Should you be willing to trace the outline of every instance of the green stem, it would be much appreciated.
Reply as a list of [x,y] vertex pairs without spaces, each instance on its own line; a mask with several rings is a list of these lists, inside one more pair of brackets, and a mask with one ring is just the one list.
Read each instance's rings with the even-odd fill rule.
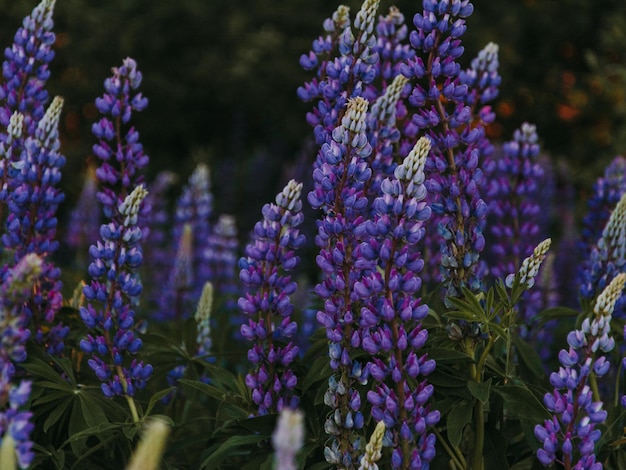
[[437,442],[441,444],[444,448],[449,456],[451,460],[450,464],[453,465],[452,469],[465,469],[467,466],[465,459],[461,452],[456,448],[452,448],[446,441],[438,430],[434,428],[434,432],[437,437]]

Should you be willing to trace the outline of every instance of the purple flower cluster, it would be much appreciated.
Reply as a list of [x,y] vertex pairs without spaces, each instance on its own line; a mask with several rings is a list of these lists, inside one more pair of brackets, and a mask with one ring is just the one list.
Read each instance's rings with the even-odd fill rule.
[[176,257],[170,271],[170,278],[166,288],[162,294],[159,309],[156,316],[162,320],[177,318],[183,318],[192,310],[200,295],[205,282],[210,279],[210,269],[205,261],[204,256],[210,234],[210,225],[209,218],[211,214],[213,197],[210,191],[209,167],[204,164],[199,164],[194,171],[177,202],[173,234],[176,245]]
[[112,71],[113,75],[104,81],[105,94],[95,100],[96,106],[103,117],[92,125],[92,132],[99,142],[93,145],[93,152],[102,161],[100,166],[95,173],[102,184],[97,198],[102,203],[105,217],[110,219],[118,216],[118,208],[130,192],[143,181],[141,171],[148,163],[148,156],[144,154],[142,145],[139,141],[139,134],[133,126],[128,127],[133,113],[144,110],[149,102],[138,90],[142,80],[142,75],[133,59],[125,58],[121,67],[114,67]]
[[501,278],[518,270],[522,260],[531,253],[538,240],[539,230],[537,220],[540,209],[537,198],[538,188],[537,184],[543,176],[543,170],[536,160],[539,152],[538,138],[535,125],[524,123],[514,134],[514,139],[503,145],[501,156],[489,162],[486,172],[489,177],[489,184],[486,196],[489,200],[490,218],[490,231],[493,237],[490,247],[495,262],[490,265],[491,273],[494,277]]
[[30,299],[33,286],[37,284],[44,268],[44,261],[36,253],[29,253],[17,262],[14,267],[8,269],[0,286],[0,367],[0,442],[8,436],[14,440],[20,468],[28,468],[34,456],[30,434],[34,427],[30,422],[33,413],[23,410],[29,398],[31,385],[30,381],[22,381],[16,386],[16,365],[26,360],[26,342],[31,336],[28,327],[29,319],[23,306]]
[[5,60],[2,65],[2,74],[5,80],[0,86],[0,128],[6,128],[14,112],[18,112],[24,116],[24,124],[27,135],[33,135],[38,121],[44,116],[44,106],[48,98],[48,93],[45,87],[46,82],[50,75],[49,64],[54,57],[52,46],[55,40],[55,35],[52,31],[53,25],[52,15],[56,0],[42,0],[24,20],[21,28],[16,32],[12,46],[4,50]]
[[19,167],[19,172],[14,175],[13,188],[7,200],[9,212],[6,221],[6,230],[2,238],[4,248],[11,251],[15,263],[28,253],[36,253],[44,259],[43,272],[33,290],[33,295],[24,307],[30,318],[38,341],[45,342],[50,353],[60,353],[63,348],[63,340],[69,329],[57,324],[48,334],[44,334],[41,329],[43,323],[52,324],[62,301],[61,295],[60,270],[48,259],[59,245],[55,239],[57,223],[56,213],[59,205],[65,197],[57,186],[61,178],[61,168],[65,163],[65,159],[59,152],[58,124],[63,102],[61,98],[55,97],[42,118],[38,123],[33,135],[26,137]]
[[206,248],[204,252],[204,259],[209,271],[209,278],[215,290],[223,300],[222,308],[232,312],[236,306],[235,298],[238,297],[239,291],[238,283],[236,281],[236,273],[238,257],[237,253],[239,246],[237,234],[237,229],[234,216],[222,214],[218,219],[211,233],[208,238]]
[[134,331],[134,312],[133,308],[142,289],[137,272],[143,258],[138,244],[142,234],[141,228],[136,224],[140,205],[147,193],[142,186],[137,186],[118,207],[119,217],[100,227],[101,240],[90,247],[91,263],[88,270],[93,280],[82,289],[88,306],[80,308],[80,316],[91,333],[80,342],[80,347],[89,357],[88,363],[102,383],[101,387],[105,396],[110,397],[117,395],[132,397],[137,389],[142,389],[152,372],[152,366],[144,363],[133,358],[129,364],[127,359],[135,355],[143,344]]
[[296,268],[299,260],[294,251],[304,244],[305,238],[296,227],[302,223],[302,204],[300,199],[302,184],[291,180],[277,196],[275,204],[267,204],[262,208],[263,220],[255,224],[252,242],[246,247],[245,254],[239,261],[240,279],[249,292],[237,302],[244,315],[249,316],[248,321],[241,326],[241,335],[253,344],[248,353],[248,358],[255,368],[246,375],[245,383],[252,391],[252,399],[258,407],[257,414],[262,415],[279,411],[285,407],[294,408],[299,401],[293,392],[298,380],[289,366],[298,354],[298,347],[290,340],[296,333],[297,325],[291,318],[293,307],[289,296],[295,292],[297,285],[286,273]]
[[469,87],[460,80],[460,65],[455,61],[464,53],[460,38],[466,30],[465,18],[473,13],[473,6],[468,0],[442,1],[424,1],[424,12],[414,16],[415,30],[410,33],[410,43],[418,54],[401,67],[403,75],[414,80],[414,86],[408,102],[418,109],[412,116],[412,124],[429,135],[433,144],[432,155],[426,162],[427,186],[441,244],[441,273],[447,287],[447,296],[460,296],[460,288],[465,286],[474,291],[480,290],[479,256],[485,244],[482,232],[487,210],[487,206],[480,196],[479,189],[483,182],[483,175],[479,167],[484,135],[483,123],[475,117],[471,107],[466,104]]
[[418,275],[424,264],[415,248],[424,233],[423,223],[430,217],[431,211],[424,200],[426,196],[423,167],[430,150],[430,140],[423,136],[402,164],[396,167],[393,178],[386,178],[381,185],[382,194],[373,203],[374,217],[362,223],[356,231],[366,233],[370,238],[360,246],[360,256],[377,264],[378,269],[367,272],[355,285],[355,292],[363,301],[360,320],[363,349],[373,357],[366,368],[377,385],[366,395],[372,406],[372,415],[376,421],[384,421],[393,448],[391,460],[392,468],[427,468],[435,453],[435,435],[426,433],[426,428],[438,423],[440,415],[438,411],[430,411],[427,403],[435,389],[424,380],[416,384],[417,380],[430,374],[435,369],[435,361],[416,354],[424,345],[428,337],[428,331],[422,328],[421,321],[428,313],[428,306],[422,304],[415,295],[422,285]]
[[537,457],[543,465],[548,466],[557,461],[567,469],[583,469],[598,470],[602,468],[602,463],[596,462],[595,445],[602,435],[597,426],[605,422],[607,415],[597,393],[590,385],[592,376],[598,378],[607,374],[611,366],[602,353],[609,353],[615,346],[615,341],[610,335],[612,315],[616,301],[621,297],[626,280],[626,274],[620,272],[596,299],[593,310],[583,321],[580,330],[573,330],[567,337],[569,350],[561,350],[558,357],[561,364],[559,371],[551,374],[550,381],[554,388],[553,392],[544,395],[544,403],[553,416],[535,427],[535,436],[543,445],[537,452]]
[[323,159],[313,173],[314,188],[307,197],[312,208],[324,210],[324,217],[318,221],[318,232],[314,242],[321,249],[316,261],[323,275],[314,292],[324,301],[324,308],[317,313],[318,322],[325,327],[329,345],[330,366],[339,378],[331,377],[324,402],[333,409],[334,415],[327,420],[326,430],[335,438],[325,450],[328,462],[349,466],[358,459],[358,443],[354,444],[348,436],[363,426],[360,395],[353,387],[356,381],[364,380],[362,363],[353,357],[361,342],[358,323],[359,299],[354,290],[355,284],[362,276],[362,271],[373,269],[374,263],[363,258],[360,253],[359,241],[355,230],[365,219],[369,210],[366,194],[366,185],[372,177],[372,171],[366,162],[372,151],[366,135],[367,100],[359,96],[348,103],[348,108],[340,124],[332,131],[332,142],[322,145],[320,155]]

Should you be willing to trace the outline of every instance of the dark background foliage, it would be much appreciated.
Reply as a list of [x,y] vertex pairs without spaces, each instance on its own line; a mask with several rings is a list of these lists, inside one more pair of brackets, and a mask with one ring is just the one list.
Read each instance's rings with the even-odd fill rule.
[[[62,127],[63,149],[68,161],[63,183],[68,200],[63,210],[66,214],[80,191],[81,177],[94,142],[89,128],[98,115],[92,100],[102,94],[102,82],[126,55],[135,58],[144,74],[143,90],[151,104],[135,121],[147,152],[151,157],[150,175],[167,168],[176,171],[184,181],[198,161],[206,161],[211,166],[217,213],[237,213],[242,234],[248,232],[263,202],[273,196],[288,177],[306,178],[315,150],[307,144],[311,131],[303,118],[309,106],[298,101],[295,89],[310,76],[298,64],[299,55],[309,50],[311,41],[321,33],[321,23],[340,3],[332,0],[111,0],[103,3],[84,0],[58,0],[54,17],[57,40],[49,91],[66,97]],[[489,40],[499,44],[503,83],[497,104],[498,124],[489,130],[495,139],[507,139],[524,120],[536,123],[544,149],[555,163],[563,186],[571,185],[582,201],[608,161],[626,148],[626,2],[615,0],[477,0],[464,40],[466,64]],[[37,4],[33,1],[0,0],[0,44],[8,46],[22,18]],[[414,13],[421,10],[421,1],[395,1],[410,23]],[[353,0],[348,2],[354,15],[362,2]],[[382,0],[380,12],[384,14],[393,2]]]

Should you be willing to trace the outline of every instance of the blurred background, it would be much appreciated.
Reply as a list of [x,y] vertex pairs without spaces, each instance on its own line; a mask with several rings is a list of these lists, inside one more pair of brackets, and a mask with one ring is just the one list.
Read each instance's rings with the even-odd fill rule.
[[[321,32],[322,21],[332,13],[340,2],[331,0],[107,0],[58,0],[54,17],[57,40],[48,91],[66,97],[62,126],[63,150],[68,160],[62,185],[67,197],[60,215],[68,214],[79,194],[94,139],[89,130],[98,113],[92,101],[102,94],[102,82],[127,55],[136,59],[145,79],[141,88],[150,101],[149,108],[134,119],[146,152],[151,158],[148,180],[163,168],[176,171],[182,184],[200,160],[210,164],[216,213],[237,213],[240,232],[245,236],[259,216],[261,206],[280,190],[288,175],[306,178],[316,150],[309,144],[312,132],[303,117],[311,105],[299,102],[295,89],[311,76],[299,67],[299,58]],[[604,167],[615,155],[626,153],[626,6],[625,0],[474,0],[475,11],[468,21],[463,66],[490,40],[499,44],[502,86],[495,108],[499,119],[489,132],[497,140],[510,139],[513,131],[525,121],[536,123],[544,152],[550,156],[557,174],[557,187],[572,194],[575,201],[584,201]],[[8,47],[21,21],[36,4],[36,0],[0,0],[0,45]],[[394,3],[405,15],[411,28],[413,15],[422,8],[420,0],[381,1],[381,15]],[[354,15],[362,2],[348,1]]]

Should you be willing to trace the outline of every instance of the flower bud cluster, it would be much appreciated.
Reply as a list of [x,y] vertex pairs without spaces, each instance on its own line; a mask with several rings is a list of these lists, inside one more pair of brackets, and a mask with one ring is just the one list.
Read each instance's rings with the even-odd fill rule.
[[248,373],[245,380],[246,384],[252,391],[252,399],[258,407],[257,414],[262,415],[278,411],[286,407],[295,407],[299,401],[293,394],[297,379],[290,367],[298,352],[298,348],[291,340],[297,329],[297,325],[291,318],[293,307],[290,297],[298,287],[287,273],[297,267],[299,259],[294,252],[305,243],[305,238],[296,227],[303,221],[301,197],[302,184],[291,180],[277,196],[275,204],[267,204],[262,208],[263,220],[255,224],[252,242],[246,247],[245,256],[239,260],[240,279],[247,289],[246,295],[238,300],[239,309],[249,318],[241,327],[241,335],[253,344],[247,356],[254,368]]
[[49,97],[45,85],[50,75],[49,64],[55,56],[52,47],[55,41],[55,35],[52,31],[53,25],[52,16],[56,0],[42,0],[23,21],[22,27],[16,32],[12,46],[4,51],[5,60],[2,65],[2,73],[4,80],[0,85],[0,128],[7,128],[14,112],[18,112],[23,115],[27,135],[33,135],[38,121],[44,116],[44,106]]
[[142,186],[137,186],[118,207],[119,217],[108,223],[102,225],[100,230],[101,240],[89,248],[92,261],[88,268],[92,281],[82,289],[88,306],[80,307],[80,316],[90,332],[80,343],[80,349],[89,356],[88,363],[102,383],[101,387],[105,396],[134,396],[136,390],[144,387],[152,372],[152,366],[132,358],[141,348],[142,342],[136,334],[133,308],[142,290],[137,271],[143,260],[139,244],[142,234],[141,228],[137,224],[140,205],[147,193]]
[[95,173],[102,184],[98,197],[103,206],[105,216],[110,219],[118,216],[118,207],[132,190],[143,181],[141,170],[148,164],[148,156],[144,154],[142,145],[139,141],[139,134],[133,126],[128,127],[133,112],[140,112],[147,107],[148,101],[138,90],[142,80],[142,74],[137,68],[136,62],[131,58],[125,58],[121,67],[114,67],[112,71],[113,75],[104,81],[105,94],[95,101],[96,107],[103,116],[100,120],[92,125],[92,132],[99,142],[93,146],[93,152],[102,161]]
[[426,427],[438,423],[439,411],[429,411],[428,402],[435,388],[425,381],[415,382],[429,375],[435,368],[435,361],[418,355],[429,334],[421,325],[421,320],[428,314],[428,307],[415,297],[422,284],[418,274],[424,265],[415,247],[424,235],[423,225],[432,212],[425,201],[426,193],[423,168],[431,148],[430,140],[424,136],[416,144],[413,150],[395,170],[394,177],[385,179],[381,186],[382,195],[372,203],[375,213],[372,219],[365,221],[356,230],[365,232],[370,237],[360,245],[360,255],[366,260],[376,263],[377,269],[369,271],[355,284],[354,291],[363,301],[360,320],[362,348],[373,357],[367,365],[369,376],[377,382],[374,388],[366,395],[372,406],[372,416],[378,421],[384,421],[392,446],[392,468],[423,468],[434,456],[434,436],[427,436]]
[[558,357],[561,364],[559,371],[551,374],[550,382],[555,389],[544,396],[544,403],[553,416],[535,427],[535,436],[543,445],[537,452],[537,457],[544,466],[558,462],[568,468],[602,469],[602,464],[596,461],[595,444],[601,437],[601,431],[598,427],[606,421],[607,413],[603,408],[603,403],[595,398],[589,383],[590,374],[600,378],[609,372],[610,365],[605,356],[600,354],[609,352],[616,346],[613,338],[609,336],[612,314],[616,301],[622,294],[626,280],[626,274],[622,273],[617,275],[596,299],[591,318],[585,318],[580,329],[570,332],[567,338],[569,350],[561,350]]

